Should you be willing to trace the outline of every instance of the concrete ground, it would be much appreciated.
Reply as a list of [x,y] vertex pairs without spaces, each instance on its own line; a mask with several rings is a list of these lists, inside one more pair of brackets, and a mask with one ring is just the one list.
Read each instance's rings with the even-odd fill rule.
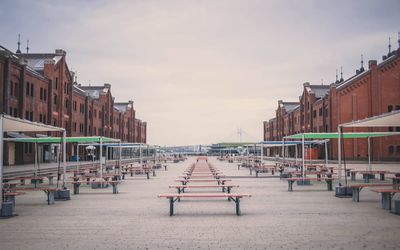
[[[158,170],[155,177],[148,180],[144,177],[128,177],[126,181],[119,186],[119,194],[113,196],[111,188],[100,190],[82,186],[79,195],[71,195],[71,200],[50,205],[46,205],[44,192],[30,192],[17,198],[16,212],[20,215],[13,218],[0,220],[0,249],[235,249],[400,249],[400,216],[392,214],[380,208],[380,196],[366,189],[361,192],[360,203],[354,203],[350,199],[334,197],[334,192],[327,192],[325,183],[304,187],[294,186],[294,192],[287,192],[287,182],[274,178],[250,178],[248,169],[237,170],[237,163],[218,162],[215,158],[211,158],[211,162],[228,176],[245,176],[249,178],[234,178],[233,183],[240,185],[238,192],[253,194],[251,198],[243,198],[241,204],[242,216],[236,216],[233,202],[222,200],[183,200],[175,206],[175,216],[169,217],[169,200],[157,198],[160,193],[177,192],[168,188],[174,181],[195,159],[191,158],[182,163],[169,164],[168,171]],[[397,166],[384,166],[388,168]]]

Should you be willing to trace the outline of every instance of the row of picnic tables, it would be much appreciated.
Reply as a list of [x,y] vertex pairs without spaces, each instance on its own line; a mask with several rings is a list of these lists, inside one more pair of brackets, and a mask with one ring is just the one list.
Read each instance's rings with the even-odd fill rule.
[[[242,193],[233,193],[230,191],[234,188],[238,188],[240,186],[231,183],[232,179],[227,179],[224,174],[208,162],[208,158],[204,157],[198,157],[195,164],[193,164],[177,179],[174,181],[181,184],[176,185],[170,185],[169,188],[173,188],[177,190],[177,193],[161,194],[158,197],[169,199],[170,207],[169,213],[171,217],[174,213],[174,203],[179,201],[183,198],[225,198],[229,201],[234,201],[237,215],[241,215],[240,206],[240,199],[244,197],[250,197],[250,194]],[[185,191],[189,190],[204,191],[204,189],[218,189],[222,191],[209,193],[201,192],[192,192],[188,193]],[[191,185],[194,183],[201,183],[199,184]]]
[[[383,209],[391,211],[392,209],[392,200],[395,195],[400,192],[399,188],[400,186],[400,173],[382,170],[359,170],[349,169],[346,174],[351,176],[352,183],[345,185],[347,189],[351,190],[347,197],[352,197],[353,202],[360,202],[360,192],[365,188],[370,188],[370,191],[381,194],[381,205]],[[297,182],[298,186],[305,185],[310,185],[312,181],[319,181],[317,182],[325,181],[327,185],[327,191],[333,191],[333,181],[338,179],[333,170],[337,170],[332,167],[332,171],[320,171],[317,167],[312,171],[303,171],[306,175],[302,177],[302,172],[297,170],[285,172],[283,179],[288,182],[288,191],[293,191],[293,183]],[[355,183],[357,174],[363,176],[363,183]],[[387,182],[387,178],[393,180],[391,182]],[[386,177],[389,175],[394,175],[389,178]],[[340,198],[344,196],[336,195]],[[379,174],[379,178],[375,177]],[[374,182],[370,183],[372,179]]]

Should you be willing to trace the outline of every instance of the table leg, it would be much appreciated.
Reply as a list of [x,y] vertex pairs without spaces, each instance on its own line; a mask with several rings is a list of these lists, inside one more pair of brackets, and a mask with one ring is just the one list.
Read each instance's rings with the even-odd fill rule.
[[361,189],[359,188],[352,188],[352,201],[355,202],[359,202],[359,194]]
[[173,216],[174,212],[174,200],[171,196],[171,198],[169,198],[170,204],[170,216]]
[[240,208],[240,198],[238,197],[235,199],[234,199],[236,207],[236,214],[238,217],[241,213]]

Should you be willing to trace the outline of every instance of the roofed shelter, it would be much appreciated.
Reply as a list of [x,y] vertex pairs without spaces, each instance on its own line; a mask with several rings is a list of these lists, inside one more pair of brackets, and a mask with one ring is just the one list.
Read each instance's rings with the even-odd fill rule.
[[[338,145],[339,149],[339,155],[338,159],[339,163],[339,184],[341,180],[341,139],[342,138],[344,139],[349,138],[347,139],[354,138],[352,139],[359,138],[365,138],[367,139],[372,137],[376,137],[393,136],[400,135],[400,132],[366,132],[338,133],[331,132],[329,133],[307,133],[297,134],[284,137],[287,139],[301,139],[302,141],[302,154],[303,166],[304,166],[304,144],[306,139],[338,139],[339,141]],[[304,172],[303,173],[302,175],[304,176]],[[369,158],[370,160],[370,156],[369,154]],[[303,171],[304,171],[304,167],[303,167]],[[386,127],[388,126],[387,124]]]
[[[63,148],[63,182],[65,186],[66,176],[66,143],[65,139],[66,135],[66,132],[64,128],[57,127],[43,124],[29,121],[1,114],[0,117],[0,186],[3,191],[3,150],[4,132],[62,132],[62,138],[57,142],[62,142]],[[2,201],[3,199],[3,193],[2,195]]]
[[[101,159],[102,153],[102,145],[103,143],[114,142],[118,142],[121,140],[105,137],[100,136],[82,137],[67,137],[63,136],[65,137],[51,137],[29,138],[5,138],[4,140],[16,142],[31,143],[60,143],[64,141],[65,144],[68,143],[97,143],[100,147],[100,177],[102,177],[102,163]],[[65,180],[63,180],[63,185],[65,185]],[[65,149],[65,145],[63,147],[64,151]],[[65,155],[64,157],[64,163],[65,161]],[[35,153],[35,157],[36,159],[36,155]]]

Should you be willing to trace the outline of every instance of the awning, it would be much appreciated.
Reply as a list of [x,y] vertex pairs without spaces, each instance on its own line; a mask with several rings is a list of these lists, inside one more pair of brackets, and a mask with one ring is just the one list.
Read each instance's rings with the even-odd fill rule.
[[[358,132],[350,133],[345,132],[347,133],[342,133],[341,139],[342,138],[348,139],[353,138],[363,138],[378,137],[393,136],[400,135],[400,132]],[[339,135],[338,133],[303,133],[305,134],[299,133],[301,134],[297,134],[284,137],[286,139],[302,139],[304,135],[304,139],[338,139]]]
[[360,120],[342,124],[339,126],[344,127],[396,127],[400,126],[400,110],[396,110],[398,111],[395,111],[372,117]]
[[34,122],[29,121],[18,118],[12,117],[7,115],[3,115],[3,132],[39,132],[64,131],[64,129],[62,128],[52,126]]
[[[61,143],[62,141],[62,137],[43,137],[39,138],[4,138],[4,141],[22,142],[25,143]],[[65,139],[67,143],[99,143],[101,138],[103,142],[111,142],[120,141],[117,139],[109,138],[107,137],[93,136],[91,137],[66,137]]]

